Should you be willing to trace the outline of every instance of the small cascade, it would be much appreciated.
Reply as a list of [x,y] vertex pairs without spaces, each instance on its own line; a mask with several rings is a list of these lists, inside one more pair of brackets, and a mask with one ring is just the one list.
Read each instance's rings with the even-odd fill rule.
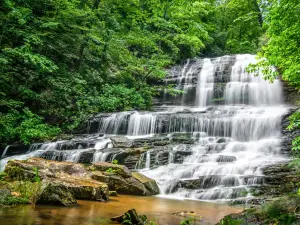
[[109,152],[105,152],[99,151],[95,153],[93,157],[93,162],[106,162],[108,157],[110,154]]
[[130,118],[128,124],[128,129],[127,133],[128,135],[137,136],[142,135],[153,134],[154,132],[155,127],[156,117],[155,115],[149,113],[145,114],[141,114],[137,112],[133,113],[135,114],[130,115]]
[[269,105],[280,104],[282,101],[282,94],[281,85],[279,80],[275,80],[271,86],[269,81],[263,80],[262,76],[256,76],[247,72],[247,66],[251,63],[255,63],[256,61],[254,55],[237,55],[236,62],[232,69],[230,80],[226,85],[225,94],[226,104],[239,104],[262,105]]
[[204,59],[204,61],[202,69],[200,73],[199,74],[197,87],[196,98],[196,103],[195,105],[199,107],[205,107],[212,99],[213,95],[214,79],[213,74],[214,76],[214,65],[211,61],[210,59]]
[[151,160],[150,156],[151,158],[151,153],[152,152],[148,151],[146,153],[146,161],[145,168],[150,169],[151,163],[151,161],[149,160]]
[[[178,90],[182,90],[184,94],[177,96],[173,96],[163,93],[155,100],[157,104],[152,112],[142,112],[132,111],[107,114],[102,113],[90,119],[87,128],[87,134],[68,140],[46,143],[36,143],[31,145],[26,154],[4,158],[0,162],[1,171],[9,159],[25,159],[31,157],[41,157],[54,160],[86,163],[97,162],[108,162],[115,159],[132,169],[138,170],[147,176],[156,180],[160,187],[161,195],[174,198],[224,201],[242,198],[251,198],[251,189],[264,184],[263,166],[284,162],[289,159],[281,153],[281,121],[288,108],[283,104],[282,85],[278,78],[272,84],[257,75],[247,72],[247,66],[251,63],[256,63],[255,56],[246,54],[226,56],[208,59],[188,59],[184,65],[177,65],[170,69],[164,83],[175,85]],[[116,135],[129,137],[130,141],[130,146],[113,147],[114,142],[109,139]],[[6,151],[10,151],[8,146]]]

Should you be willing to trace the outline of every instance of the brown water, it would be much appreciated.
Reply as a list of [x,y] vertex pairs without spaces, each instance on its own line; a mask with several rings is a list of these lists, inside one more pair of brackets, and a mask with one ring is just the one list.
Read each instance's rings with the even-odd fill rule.
[[146,214],[148,218],[154,221],[159,225],[179,225],[181,220],[185,218],[184,217],[172,215],[172,213],[186,210],[187,211],[194,211],[197,216],[202,216],[204,220],[200,224],[214,224],[224,217],[227,214],[240,212],[242,209],[229,206],[225,204],[217,204],[197,201],[168,199],[156,197],[147,197],[125,196],[112,197],[110,201],[106,203],[90,201],[78,201],[79,206],[75,207],[37,206],[34,210],[29,204],[11,208],[0,208],[0,224],[3,225],[84,225],[102,225],[113,224],[109,219],[109,218],[120,215],[131,208],[135,208],[139,214]]

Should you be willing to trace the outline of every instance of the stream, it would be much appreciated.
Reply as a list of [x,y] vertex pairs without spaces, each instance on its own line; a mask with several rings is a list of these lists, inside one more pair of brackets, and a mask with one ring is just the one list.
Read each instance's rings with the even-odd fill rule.
[[23,205],[11,208],[0,208],[1,225],[10,225],[14,224],[23,225],[28,225],[32,224],[39,225],[68,225],[72,224],[89,225],[99,225],[116,224],[109,221],[109,218],[120,215],[132,208],[135,208],[139,214],[146,214],[150,221],[155,221],[157,225],[179,225],[184,218],[184,217],[172,215],[172,213],[183,211],[194,211],[197,215],[203,217],[202,225],[204,224],[208,225],[217,223],[220,220],[227,214],[241,212],[240,208],[231,207],[225,204],[217,204],[198,201],[184,201],[155,197],[141,197],[121,195],[117,197],[111,197],[110,201],[106,203],[91,201],[78,201],[79,205],[78,207],[64,207],[37,205],[34,210],[30,205]]

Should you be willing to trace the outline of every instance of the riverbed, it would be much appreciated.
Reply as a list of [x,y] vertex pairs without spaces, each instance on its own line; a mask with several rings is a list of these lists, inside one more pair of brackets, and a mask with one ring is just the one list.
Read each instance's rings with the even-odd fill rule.
[[182,200],[169,199],[158,197],[141,197],[121,195],[117,197],[111,197],[110,202],[78,201],[79,206],[75,207],[63,207],[44,205],[37,205],[34,210],[30,205],[23,205],[15,207],[3,208],[0,207],[0,211],[1,225],[78,225],[100,225],[113,224],[109,218],[120,215],[132,208],[135,208],[139,214],[145,214],[151,221],[155,221],[157,225],[179,225],[184,218],[184,217],[177,215],[172,215],[172,213],[183,211],[193,211],[198,217],[201,216],[203,218],[201,224],[215,224],[227,214],[240,212],[242,209],[240,208],[229,206],[225,204],[204,202],[200,201]]

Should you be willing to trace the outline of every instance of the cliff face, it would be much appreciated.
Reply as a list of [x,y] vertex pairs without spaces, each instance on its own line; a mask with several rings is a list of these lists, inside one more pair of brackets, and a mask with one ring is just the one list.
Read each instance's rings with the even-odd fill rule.
[[282,135],[283,133],[282,142],[282,152],[286,154],[291,154],[292,142],[292,140],[298,136],[300,136],[300,130],[298,130],[288,131],[287,128],[289,124],[289,117],[295,112],[300,110],[300,92],[297,91],[294,87],[290,86],[285,82],[283,82],[283,89],[284,93],[285,103],[291,106],[290,110],[289,111],[284,117],[282,121]]

